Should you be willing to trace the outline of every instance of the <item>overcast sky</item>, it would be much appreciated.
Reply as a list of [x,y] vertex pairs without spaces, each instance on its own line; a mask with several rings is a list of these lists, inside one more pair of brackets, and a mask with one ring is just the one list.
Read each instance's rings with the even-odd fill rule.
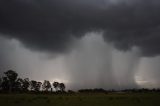
[[17,71],[22,78],[28,77],[28,78],[41,81],[46,80],[64,82],[68,89],[95,88],[114,89],[137,88],[144,87],[151,88],[156,87],[154,88],[160,87],[160,34],[160,0],[0,0],[0,74],[3,75],[3,72],[10,69]]

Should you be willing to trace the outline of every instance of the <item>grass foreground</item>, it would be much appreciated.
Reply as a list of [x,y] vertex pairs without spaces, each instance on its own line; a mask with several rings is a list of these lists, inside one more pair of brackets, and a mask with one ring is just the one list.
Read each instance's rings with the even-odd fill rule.
[[33,94],[0,94],[0,106],[160,106],[160,93],[107,93],[109,94],[97,93],[86,94],[84,93],[76,93],[74,94]]

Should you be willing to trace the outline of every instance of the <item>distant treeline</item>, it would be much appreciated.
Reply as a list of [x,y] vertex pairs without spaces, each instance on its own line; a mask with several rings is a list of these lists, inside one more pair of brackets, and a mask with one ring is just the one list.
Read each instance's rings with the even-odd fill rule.
[[63,83],[56,82],[50,83],[50,81],[46,80],[45,80],[42,82],[33,80],[29,80],[29,78],[25,78],[23,79],[18,77],[18,75],[15,71],[11,70],[7,70],[9,71],[4,72],[4,76],[1,78],[0,79],[0,91],[3,92],[31,92],[29,91],[34,92],[52,92],[54,87],[55,90],[53,91],[58,92],[65,92],[65,84]]
[[[23,79],[18,77],[18,75],[15,71],[11,70],[7,70],[9,71],[4,72],[4,76],[1,78],[0,79],[0,92],[3,93],[11,93],[15,92],[22,93],[72,93],[70,94],[76,93],[76,92],[72,90],[68,90],[68,92],[65,91],[66,86],[65,85],[64,83],[55,82],[51,83],[50,81],[46,80],[45,80],[42,82],[37,81],[33,80],[29,80],[29,78],[25,78]],[[112,90],[107,90],[100,88],[96,88],[94,89],[82,89],[78,90],[78,93],[110,93],[126,93],[124,92],[131,93],[137,93],[154,92],[160,92],[160,89],[148,89],[144,88],[140,89],[132,89],[118,90],[110,89]]]
[[132,89],[118,90],[110,89],[112,90],[105,90],[101,88],[97,89],[98,88],[94,89],[82,89],[78,90],[78,92],[83,93],[126,93],[124,92],[129,93],[140,93],[153,92],[160,92],[160,89],[149,89],[145,88],[137,89]]

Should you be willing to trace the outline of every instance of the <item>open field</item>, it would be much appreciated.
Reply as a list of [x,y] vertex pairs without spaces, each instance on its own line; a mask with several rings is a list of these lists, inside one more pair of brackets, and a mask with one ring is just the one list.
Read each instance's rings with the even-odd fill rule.
[[60,94],[56,95],[54,94],[50,94],[46,95],[46,94],[23,94],[0,94],[0,106],[160,106],[160,93],[120,93],[102,94],[98,93],[86,94],[81,94],[77,93],[75,94]]

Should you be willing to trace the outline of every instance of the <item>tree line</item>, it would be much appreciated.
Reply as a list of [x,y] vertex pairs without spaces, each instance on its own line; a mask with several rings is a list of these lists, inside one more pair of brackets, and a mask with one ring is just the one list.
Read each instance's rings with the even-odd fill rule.
[[52,92],[54,88],[55,90],[55,92],[65,92],[65,84],[63,83],[55,82],[51,83],[50,81],[46,80],[45,80],[42,82],[33,80],[29,80],[29,78],[20,78],[18,77],[18,73],[12,70],[7,70],[9,71],[4,72],[4,76],[0,78],[0,91],[5,92],[26,92],[30,91],[37,92],[43,91],[48,92]]
[[[29,78],[25,78],[23,79],[18,77],[18,75],[15,71],[11,70],[7,70],[9,71],[4,72],[4,76],[0,78],[0,92],[53,92],[53,88],[55,92],[65,92],[65,88],[66,88],[64,83],[55,82],[51,83],[50,81],[46,80],[45,80],[42,82],[33,80],[29,80]],[[107,93],[120,92],[135,93],[152,92],[160,92],[160,88],[154,89],[156,88],[152,89],[143,88],[139,89],[132,89],[116,90],[113,89],[109,90],[105,90],[101,88],[96,88],[94,89],[81,89],[77,91],[80,93]],[[74,91],[70,90],[68,90],[68,93],[75,93]]]

